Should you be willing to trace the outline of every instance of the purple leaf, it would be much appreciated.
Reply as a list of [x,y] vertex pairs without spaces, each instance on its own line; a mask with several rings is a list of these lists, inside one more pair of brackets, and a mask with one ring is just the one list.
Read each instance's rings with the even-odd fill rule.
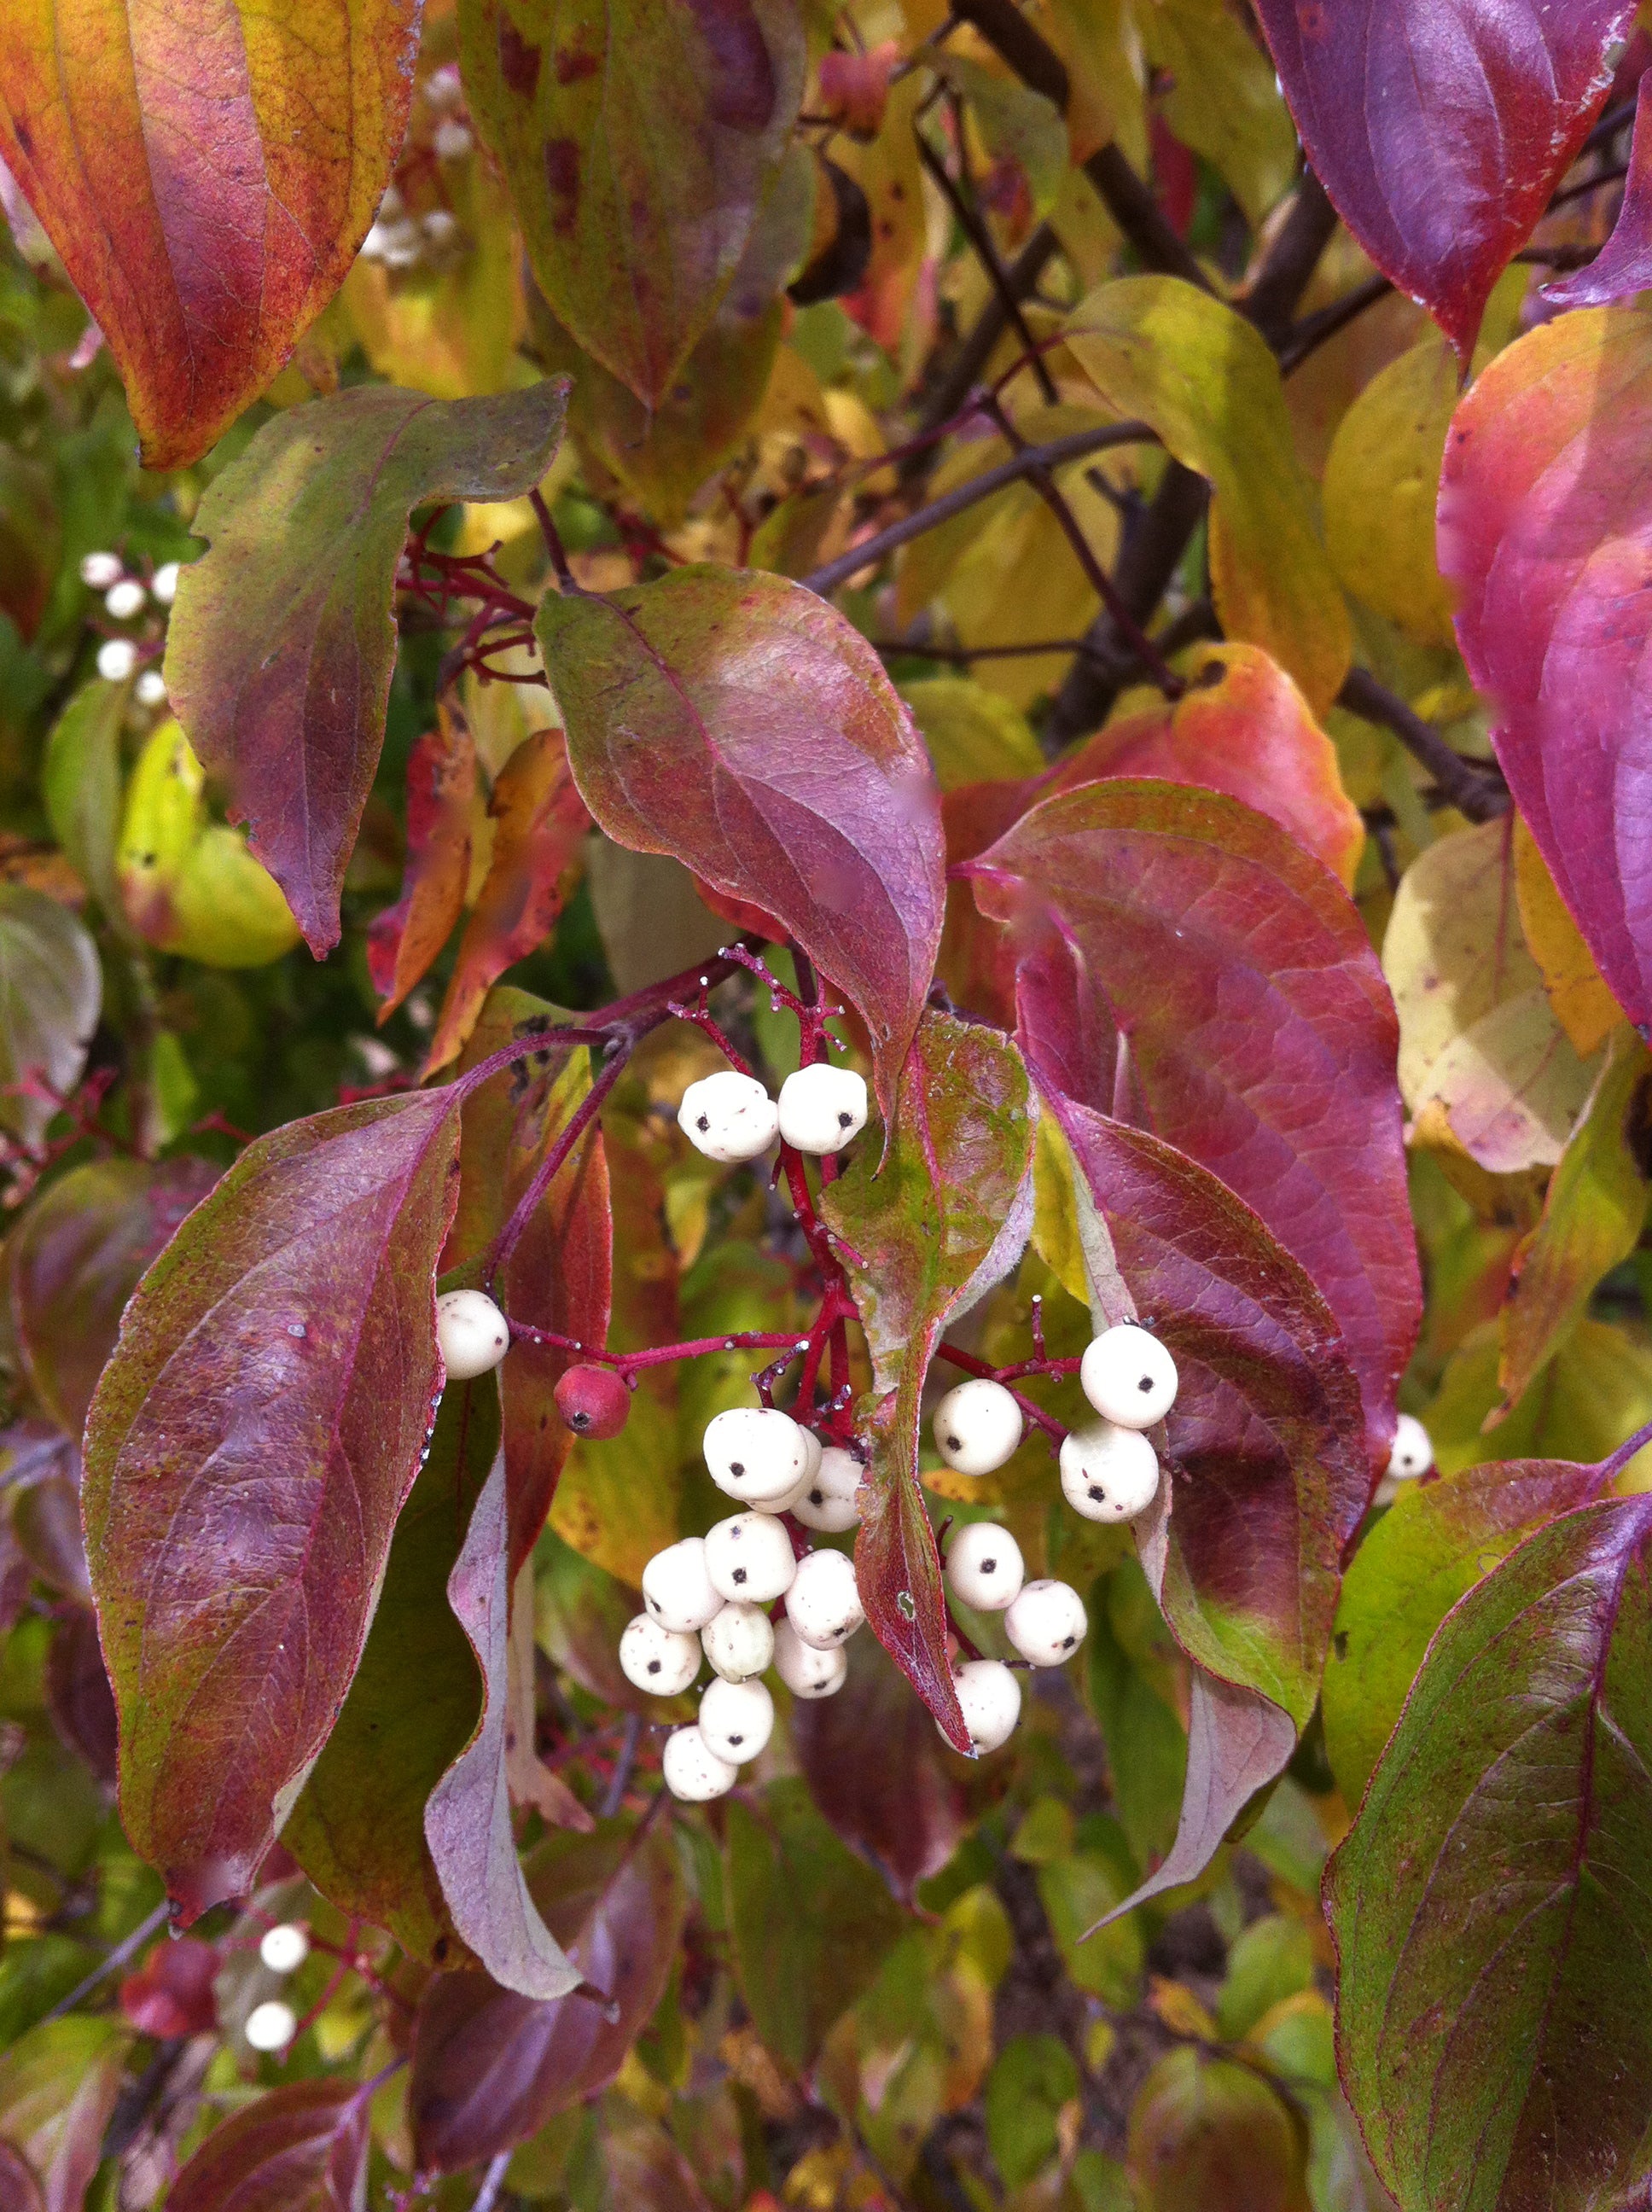
[[872,1039],[879,1097],[887,1110],[932,978],[944,909],[944,836],[926,752],[875,653],[835,609],[783,577],[690,566],[610,597],[548,596],[536,627],[567,726],[568,752],[580,793],[600,826],[622,846],[676,855],[724,897],[773,915],[859,1012]]
[[1342,218],[1382,273],[1429,310],[1467,363],[1491,287],[1532,229],[1577,151],[1612,83],[1609,51],[1634,20],[1631,0],[1257,0],[1257,12],[1308,157]]
[[1652,287],[1652,125],[1646,121],[1652,82],[1643,74],[1638,88],[1636,116],[1623,201],[1610,235],[1591,264],[1542,286],[1542,295],[1550,304],[1565,308],[1604,305]]
[[424,1832],[454,1925],[495,1981],[527,1996],[545,1999],[565,1996],[583,1978],[547,1929],[528,1895],[516,1850],[507,1778],[507,1637],[510,1589],[506,1471],[501,1450],[473,1510],[469,1529],[447,1585],[448,1602],[476,1653],[483,1680],[483,1708],[472,1739],[434,1790],[424,1810]]
[[162,1874],[186,1918],[248,1889],[301,1781],[326,1740],[361,1656],[397,1521],[428,1440],[443,1376],[434,1339],[434,1268],[456,1197],[459,1098],[448,1090],[368,1101],[293,1124],[251,1145],[179,1232],[135,1293],[88,1417],[84,1498],[88,1553],[106,1656],[121,1715],[121,1805],[128,1836]]
[[1652,697],[1646,670],[1652,615],[1644,586],[1652,562],[1652,508],[1645,497],[1643,458],[1652,397],[1652,316],[1643,308],[1582,309],[1528,333],[1491,362],[1456,410],[1446,447],[1438,508],[1439,569],[1458,592],[1457,634],[1470,675],[1498,713],[1492,741],[1518,806],[1608,986],[1644,1036],[1652,1019],[1652,845],[1644,830],[1652,800]]
[[370,2141],[368,2095],[351,2080],[328,2078],[285,2083],[237,2112],[205,2137],[167,2195],[168,2212],[355,2212],[361,2203]]
[[1362,1395],[1371,1468],[1386,1462],[1394,1425],[1394,1389],[1414,1342],[1421,1305],[1395,1073],[1399,1034],[1391,999],[1358,912],[1334,878],[1273,823],[1227,796],[1164,783],[1115,780],[1040,802],[967,868],[982,911],[1008,924],[1017,951],[1019,1037],[1043,1089],[1141,1124],[1224,1179],[1312,1279],[1339,1324]]

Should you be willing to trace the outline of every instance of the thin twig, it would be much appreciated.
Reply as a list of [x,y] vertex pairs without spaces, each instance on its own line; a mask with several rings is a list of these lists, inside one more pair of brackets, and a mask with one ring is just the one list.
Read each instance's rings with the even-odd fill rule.
[[605,1820],[616,1817],[622,1808],[635,1763],[640,1740],[641,1723],[639,1715],[634,1711],[627,1716],[622,1742],[609,1783],[599,1808],[599,1816]]
[[922,165],[941,191],[1002,305],[1006,321],[1013,326],[1027,354],[1045,403],[1054,404],[1058,397],[1057,387],[1037,347],[988,231],[958,184],[914,121],[914,134]]
[[1364,720],[1388,730],[1432,776],[1439,796],[1474,823],[1488,821],[1506,812],[1511,801],[1498,770],[1491,764],[1472,762],[1457,752],[1442,735],[1416,714],[1408,704],[1364,669],[1351,669],[1339,693],[1338,703]]
[[513,2154],[509,2148],[498,2153],[489,2164],[472,2207],[472,2212],[495,2212]]
[[100,1962],[76,1987],[44,2014],[44,2021],[55,2021],[73,2010],[101,1982],[121,1967],[166,1923],[168,1905],[164,1899],[137,1927]]

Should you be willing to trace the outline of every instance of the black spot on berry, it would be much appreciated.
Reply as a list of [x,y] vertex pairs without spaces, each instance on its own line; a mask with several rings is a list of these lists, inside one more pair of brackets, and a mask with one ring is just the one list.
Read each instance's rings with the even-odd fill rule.
[[984,1559],[981,1564],[983,1574],[990,1574],[995,1571],[997,1564],[995,1559]]
[[1092,1501],[1105,1502],[1106,1495],[1104,1488],[1096,1485],[1090,1485],[1088,1493]]
[[852,1115],[846,1111],[840,1111],[837,1118],[840,1127],[847,1127],[850,1126],[853,1118]]
[[657,1660],[648,1662],[647,1671],[652,1675],[660,1671],[661,1662]]
[[731,1478],[738,1479],[742,1478],[745,1471],[743,1462],[731,1462],[730,1470]]
[[730,1735],[727,1740],[732,1747],[737,1747],[744,1743],[744,1734]]
[[947,1440],[947,1446],[949,1449],[956,1451],[960,1449],[960,1441],[956,1435],[949,1434]]
[[738,1585],[744,1584],[747,1577],[746,1571],[743,1569],[736,1569],[733,1574],[732,1578]]
[[708,1115],[701,1115],[696,1119],[696,1127],[702,1133],[708,1132],[709,1128],[709,1120]]
[[1076,1637],[1070,1635],[1063,1641],[1062,1649],[1068,1650],[1072,1648],[1076,1641]]
[[1151,1377],[1145,1375],[1139,1382],[1138,1387],[1139,1392],[1145,1395],[1151,1394],[1153,1386]]
[[810,1502],[817,1507],[823,1504],[824,1501],[823,1492],[817,1487],[809,1492]]

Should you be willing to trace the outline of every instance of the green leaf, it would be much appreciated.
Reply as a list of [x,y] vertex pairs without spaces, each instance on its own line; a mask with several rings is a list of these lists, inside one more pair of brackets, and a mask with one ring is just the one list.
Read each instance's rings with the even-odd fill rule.
[[1240,2202],[1272,2212],[1309,2212],[1307,2185],[1308,2130],[1301,2118],[1260,2074],[1232,2059],[1212,2056],[1185,2045],[1160,2060],[1143,2083],[1129,2116],[1127,2162],[1142,2212],[1214,2212],[1214,2208]]
[[95,678],[79,689],[52,729],[41,771],[41,793],[53,836],[98,902],[103,915],[119,930],[125,924],[115,883],[114,858],[121,805],[120,732],[128,699],[128,686]]
[[392,387],[365,385],[276,416],[210,485],[192,523],[210,550],[183,572],[169,628],[165,678],[177,714],[203,763],[228,786],[233,815],[248,823],[252,849],[279,883],[312,950],[319,957],[337,942],[342,881],[380,757],[396,641],[390,602],[411,509],[445,500],[501,501],[535,488],[554,459],[561,438],[567,385],[556,379],[498,397],[445,403]]
[[1062,2107],[1078,2098],[1080,2084],[1078,2066],[1066,2045],[1051,2034],[1012,2037],[999,2053],[986,2087],[984,2109],[988,2147],[1005,2185],[1013,2190],[1033,2179],[1056,2155],[1060,2146],[1059,2118]]
[[760,2037],[773,2055],[799,2073],[813,2064],[834,2022],[870,1985],[884,1957],[910,1924],[878,1875],[839,1840],[813,1806],[805,1783],[793,1779],[774,1782],[750,1804],[733,1799],[728,1814],[727,1883],[735,1966],[742,1994]]
[[1010,780],[1041,775],[1047,765],[1035,734],[1023,713],[1008,701],[969,678],[942,677],[904,683],[901,691],[924,738],[944,793],[976,781]]
[[77,2014],[34,2026],[0,2056],[0,2139],[24,2154],[39,2180],[48,2212],[79,2212],[100,2161],[103,2135],[119,2090],[123,2067],[133,2038],[118,2021]]
[[1105,283],[1082,301],[1066,326],[1068,347],[1112,407],[1150,422],[1178,461],[1207,477],[1213,489],[1209,531],[1212,585],[1224,633],[1265,647],[1290,672],[1317,714],[1329,708],[1347,671],[1352,646],[1348,614],[1318,534],[1312,489],[1297,459],[1278,365],[1261,336],[1231,307],[1180,279],[1150,275]]
[[966,1310],[1016,1265],[1031,1228],[1036,1103],[1025,1066],[1013,1044],[993,1030],[926,1012],[903,1070],[881,1166],[878,1143],[871,1139],[822,1197],[822,1214],[842,1244],[873,1364],[872,1501],[863,1515],[855,1553],[857,1578],[869,1622],[958,1749],[969,1743],[951,1681],[936,1547],[919,1488],[920,1402],[926,1376],[949,1317]]
[[1354,1826],[1327,1870],[1325,1901],[1341,1965],[1339,2067],[1377,2172],[1405,2212],[1508,2212],[1540,2203],[1562,2212],[1628,2200],[1652,2175],[1652,1897],[1638,1877],[1652,1825],[1652,1589],[1647,1572],[1652,1498],[1638,1496],[1582,1507],[1531,1536],[1451,1612],[1436,1638]]
[[556,316],[580,346],[650,407],[665,398],[678,366],[707,328],[738,265],[789,139],[802,95],[806,51],[794,0],[733,0],[665,11],[641,0],[463,0],[459,11],[462,67],[474,117],[508,178],[533,272]]
[[1315,1961],[1311,1934],[1303,1921],[1273,1913],[1248,1924],[1230,1949],[1227,1972],[1217,2000],[1216,2014],[1223,2035],[1232,2041],[1245,2036],[1273,2006],[1313,1985]]
[[39,1146],[58,1108],[57,1099],[68,1096],[79,1082],[101,1004],[101,976],[97,951],[90,936],[75,915],[43,893],[14,884],[0,883],[0,1127],[31,1149]]
[[1025,175],[1034,211],[1040,218],[1050,214],[1069,161],[1068,128],[1060,112],[1048,98],[1018,82],[959,55],[936,49],[926,58],[936,73],[967,100],[990,154],[997,160],[1013,159]]

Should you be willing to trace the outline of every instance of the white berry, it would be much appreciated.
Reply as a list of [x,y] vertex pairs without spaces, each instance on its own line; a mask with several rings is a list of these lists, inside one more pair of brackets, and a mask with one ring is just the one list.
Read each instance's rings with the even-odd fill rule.
[[135,617],[144,606],[148,596],[143,585],[134,579],[124,578],[113,584],[106,593],[104,602],[106,611],[115,620],[125,621]]
[[119,580],[124,571],[124,565],[119,556],[112,551],[100,550],[88,553],[83,556],[79,565],[79,574],[82,582],[91,589],[100,592],[106,591]]
[[704,1539],[689,1536],[665,1548],[651,1559],[643,1571],[641,1587],[647,1610],[661,1626],[682,1634],[696,1633],[713,1620],[725,1601],[710,1580],[706,1564]]
[[623,1672],[633,1685],[654,1695],[669,1696],[681,1692],[691,1684],[698,1672],[701,1656],[700,1643],[695,1634],[667,1629],[653,1615],[645,1612],[632,1618],[621,1638],[618,1654]]
[[1157,1492],[1159,1474],[1158,1459],[1145,1433],[1103,1420],[1068,1434],[1060,1450],[1060,1482],[1066,1501],[1082,1516],[1098,1522],[1118,1522],[1135,1517],[1151,1505]]
[[957,1529],[949,1544],[944,1569],[945,1581],[955,1596],[964,1604],[979,1610],[1003,1610],[1011,1605],[1023,1587],[1025,1566],[1017,1542],[1006,1528],[989,1522],[974,1522]]
[[1021,1688],[1012,1670],[1001,1661],[979,1660],[965,1663],[954,1673],[954,1686],[973,1747],[978,1754],[999,1748],[1013,1731],[1020,1717]]
[[792,1508],[796,1518],[806,1527],[825,1533],[841,1533],[858,1525],[859,1516],[855,1498],[865,1471],[861,1464],[850,1452],[836,1445],[823,1449],[814,1479]]
[[762,1513],[748,1510],[714,1525],[705,1538],[707,1567],[714,1585],[726,1601],[764,1605],[784,1595],[794,1578],[797,1565],[789,1534],[777,1519]]
[[248,2044],[255,2051],[273,2052],[283,2050],[295,2039],[298,2021],[291,2007],[278,2000],[270,2000],[255,2007],[246,2021],[244,2033]]
[[720,1163],[745,1162],[757,1157],[774,1142],[778,1127],[778,1109],[764,1085],[755,1078],[727,1068],[689,1085],[677,1115],[679,1126],[698,1152]]
[[1143,1430],[1162,1419],[1175,1401],[1178,1382],[1177,1368],[1169,1352],[1150,1333],[1131,1323],[1108,1328],[1088,1346],[1081,1359],[1079,1381],[1085,1396],[1102,1416],[1121,1426]]
[[813,1700],[835,1694],[842,1687],[847,1674],[847,1655],[839,1647],[823,1648],[810,1644],[799,1637],[788,1620],[782,1620],[774,1632],[774,1664],[782,1680],[797,1698]]
[[136,645],[128,638],[108,639],[100,647],[96,657],[97,673],[105,680],[114,683],[125,682],[131,676],[137,665],[138,655]]
[[714,1753],[695,1725],[677,1729],[667,1738],[662,1756],[662,1771],[667,1788],[675,1797],[686,1802],[707,1802],[727,1793],[738,1778],[736,1767]]
[[785,1142],[803,1152],[818,1155],[835,1153],[850,1142],[865,1126],[869,1110],[865,1079],[854,1071],[823,1063],[797,1070],[786,1079],[779,1096],[779,1131]]
[[450,64],[434,70],[424,88],[426,98],[433,108],[440,112],[452,112],[463,104],[462,80],[457,67]]
[[717,1674],[727,1680],[741,1680],[762,1673],[774,1659],[776,1632],[764,1607],[756,1603],[738,1601],[725,1604],[700,1634],[705,1656]]
[[760,1407],[737,1407],[714,1416],[704,1433],[702,1449],[714,1481],[728,1495],[750,1506],[777,1502],[795,1491],[807,1469],[810,1455],[801,1429],[782,1411]]
[[439,248],[444,248],[452,244],[458,236],[459,227],[458,217],[448,209],[439,207],[427,211],[421,219],[421,226],[427,242]]
[[1413,1416],[1401,1413],[1398,1417],[1391,1454],[1387,1471],[1388,1477],[1398,1480],[1413,1480],[1430,1471],[1434,1463],[1433,1444],[1424,1426]]
[[970,1378],[946,1393],[935,1409],[932,1431],[943,1461],[950,1468],[969,1476],[984,1475],[999,1469],[1011,1457],[1022,1440],[1023,1424],[1021,1410],[1011,1391],[990,1378]]
[[785,1597],[787,1616],[798,1636],[805,1642],[823,1648],[841,1644],[859,1628],[865,1618],[850,1559],[838,1552],[824,1550],[812,1553],[798,1563],[795,1577]]
[[160,605],[169,606],[175,601],[181,566],[176,560],[163,564],[155,571],[151,581],[150,590],[154,599]]
[[159,707],[167,701],[167,690],[164,678],[160,670],[150,668],[139,674],[135,688],[134,696],[138,704],[149,708]]
[[471,1380],[498,1367],[509,1346],[508,1326],[501,1311],[489,1296],[475,1289],[462,1289],[442,1294],[436,1300],[436,1337],[448,1381]]
[[1005,1626],[1009,1640],[1021,1656],[1037,1668],[1063,1664],[1083,1642],[1088,1626],[1083,1598],[1069,1585],[1051,1578],[1042,1578],[1025,1584],[1005,1614]]
[[777,1498],[756,1502],[755,1509],[768,1516],[793,1511],[812,1487],[821,1462],[823,1448],[820,1439],[813,1431],[799,1426],[799,1433],[803,1445],[805,1463],[803,1471],[793,1487]]
[[774,1724],[774,1704],[769,1692],[760,1680],[718,1679],[708,1684],[701,1698],[697,1726],[715,1755],[736,1765],[756,1759],[768,1743]]
[[260,1942],[259,1955],[263,1965],[273,1972],[290,1974],[302,1966],[308,1956],[310,1948],[309,1936],[303,1928],[293,1923],[282,1923],[267,1929]]
[[437,157],[443,161],[459,161],[469,155],[473,144],[472,134],[465,125],[456,121],[448,120],[443,122],[434,132],[433,143]]

